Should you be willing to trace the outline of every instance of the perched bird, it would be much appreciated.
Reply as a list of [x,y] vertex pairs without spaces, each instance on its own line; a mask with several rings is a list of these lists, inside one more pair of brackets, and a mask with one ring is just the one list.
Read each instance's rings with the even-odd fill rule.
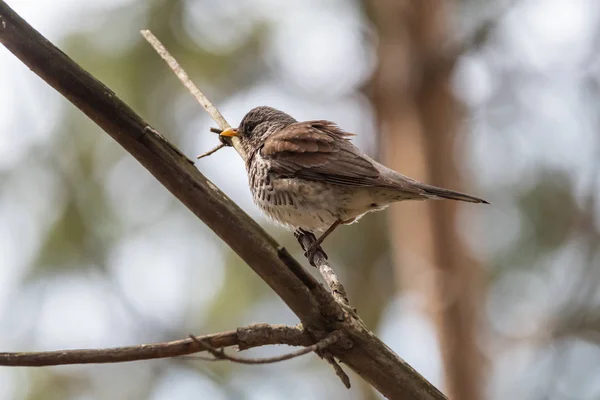
[[392,203],[405,200],[449,199],[475,203],[489,203],[482,199],[462,193],[424,184],[390,169],[370,158],[351,143],[350,139],[353,135],[341,129],[333,122],[322,120],[299,122],[289,115],[271,107],[262,106],[251,109],[243,118],[237,129],[227,129],[220,134],[225,137],[237,136],[246,155],[246,168],[254,201],[261,210],[274,221],[293,230],[314,233],[325,231],[307,252],[309,259],[327,236],[341,224],[351,224],[369,212],[382,210]]

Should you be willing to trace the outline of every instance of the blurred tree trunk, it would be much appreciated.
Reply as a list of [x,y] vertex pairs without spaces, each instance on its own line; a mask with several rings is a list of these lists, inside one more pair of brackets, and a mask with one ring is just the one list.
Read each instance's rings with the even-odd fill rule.
[[[385,164],[396,170],[431,184],[461,191],[461,183],[452,157],[457,150],[456,132],[460,122],[460,110],[451,92],[450,81],[454,60],[449,58],[445,44],[449,43],[448,22],[450,0],[370,0],[366,3],[378,33],[378,52],[379,66],[369,89],[380,127],[380,153]],[[456,233],[455,222],[458,203],[451,201],[429,201],[425,202],[407,202],[391,207],[389,224],[397,274],[397,283],[400,288],[420,291],[427,300],[427,310],[435,322],[441,349],[445,374],[445,391],[451,399],[468,400],[482,399],[485,379],[484,359],[478,345],[480,341],[480,306],[482,302],[482,276],[480,267],[471,257]]]

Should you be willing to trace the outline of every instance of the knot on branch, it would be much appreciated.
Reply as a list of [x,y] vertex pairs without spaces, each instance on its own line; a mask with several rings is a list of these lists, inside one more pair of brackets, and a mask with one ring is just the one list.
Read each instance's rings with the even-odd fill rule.
[[272,325],[263,323],[249,325],[245,327],[241,327],[236,330],[239,341],[238,348],[242,350],[266,344],[285,344],[293,346],[311,346],[314,342],[306,333],[301,324],[295,326],[277,325]]

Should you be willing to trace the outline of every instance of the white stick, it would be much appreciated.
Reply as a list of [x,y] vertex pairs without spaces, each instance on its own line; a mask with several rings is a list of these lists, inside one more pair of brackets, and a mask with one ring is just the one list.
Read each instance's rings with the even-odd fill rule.
[[196,99],[200,103],[222,130],[230,128],[229,124],[218,110],[191,80],[187,74],[175,59],[166,49],[158,39],[148,30],[141,30],[141,34],[151,45],[160,56],[166,61],[169,66],[175,73],[178,78]]

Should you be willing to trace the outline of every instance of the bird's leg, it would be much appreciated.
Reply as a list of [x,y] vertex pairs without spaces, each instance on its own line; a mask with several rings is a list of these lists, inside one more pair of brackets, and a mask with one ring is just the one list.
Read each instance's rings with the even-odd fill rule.
[[338,219],[313,243],[311,245],[305,252],[305,257],[310,261],[311,261],[317,249],[319,249],[321,245],[325,238],[331,234],[342,222],[342,221]]

